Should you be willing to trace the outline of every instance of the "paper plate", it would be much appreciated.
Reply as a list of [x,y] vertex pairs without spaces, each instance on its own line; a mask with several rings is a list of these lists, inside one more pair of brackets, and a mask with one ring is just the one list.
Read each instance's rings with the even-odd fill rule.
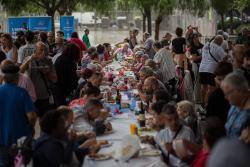
[[107,160],[111,158],[111,155],[105,154],[97,154],[94,156],[90,156],[88,157],[92,160],[99,161]]

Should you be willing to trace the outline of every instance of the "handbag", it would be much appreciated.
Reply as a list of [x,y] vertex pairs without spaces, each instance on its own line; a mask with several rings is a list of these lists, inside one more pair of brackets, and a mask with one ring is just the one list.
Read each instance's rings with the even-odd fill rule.
[[[49,95],[49,104],[54,105],[55,103],[54,97],[50,88],[49,87],[44,74],[39,70],[39,72],[46,87],[47,91]],[[36,61],[35,61],[37,66],[39,66],[39,63]]]

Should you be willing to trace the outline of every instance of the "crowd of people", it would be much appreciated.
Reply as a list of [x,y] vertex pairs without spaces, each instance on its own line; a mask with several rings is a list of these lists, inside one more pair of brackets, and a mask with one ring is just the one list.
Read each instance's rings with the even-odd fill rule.
[[[231,41],[227,33],[219,30],[216,36],[205,43],[201,42],[201,34],[197,27],[189,26],[184,34],[183,28],[177,27],[175,36],[168,32],[160,41],[154,41],[149,33],[145,32],[141,41],[138,36],[140,34],[138,29],[131,30],[128,37],[122,42],[115,45],[105,43],[92,46],[88,37],[90,32],[86,28],[84,36],[80,39],[77,32],[73,32],[70,39],[66,40],[62,31],[56,32],[56,36],[51,32],[18,32],[15,40],[7,33],[0,33],[0,60],[1,64],[0,93],[0,167],[24,164],[29,164],[31,158],[34,166],[58,167],[62,164],[72,166],[82,164],[86,155],[94,154],[98,152],[102,144],[95,137],[113,129],[112,124],[107,120],[110,110],[105,106],[100,88],[101,85],[113,85],[113,77],[105,72],[105,67],[116,60],[125,64],[126,68],[130,70],[135,74],[136,78],[128,81],[131,88],[138,90],[138,95],[147,109],[147,114],[152,117],[148,121],[151,128],[157,131],[156,136],[141,136],[141,142],[151,144],[161,150],[163,160],[167,165],[176,167],[189,166],[195,167],[248,166],[248,158],[250,154],[250,95],[249,91],[250,75],[250,40],[242,44]],[[178,143],[182,143],[183,149],[175,149]]]

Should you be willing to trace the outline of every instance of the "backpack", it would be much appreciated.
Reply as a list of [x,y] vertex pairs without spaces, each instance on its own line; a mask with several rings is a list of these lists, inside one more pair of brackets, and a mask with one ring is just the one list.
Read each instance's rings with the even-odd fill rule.
[[10,148],[10,155],[11,161],[14,167],[24,167],[33,166],[33,160],[32,162],[33,155],[33,151],[32,147],[34,142],[34,139],[31,137],[23,137],[19,139],[18,138],[17,144]]

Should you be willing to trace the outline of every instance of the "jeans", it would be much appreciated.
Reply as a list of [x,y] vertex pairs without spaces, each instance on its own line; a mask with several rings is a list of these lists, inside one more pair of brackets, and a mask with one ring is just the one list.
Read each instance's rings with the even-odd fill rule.
[[6,167],[10,165],[10,158],[8,152],[8,148],[6,147],[0,146],[0,167]]

